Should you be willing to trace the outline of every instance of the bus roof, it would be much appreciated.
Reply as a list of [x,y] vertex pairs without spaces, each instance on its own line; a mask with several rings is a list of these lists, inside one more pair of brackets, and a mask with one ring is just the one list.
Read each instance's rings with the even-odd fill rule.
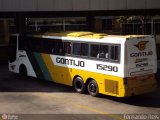
[[138,37],[142,37],[145,35],[122,35],[124,36],[120,35],[110,35],[103,33],[88,32],[84,31],[76,32],[78,31],[74,32],[76,31],[68,31],[64,32],[58,32],[54,33],[52,32],[40,33],[33,36],[38,37],[48,36],[59,37],[73,37],[84,38],[97,39],[101,39],[109,37],[118,38],[133,38]]

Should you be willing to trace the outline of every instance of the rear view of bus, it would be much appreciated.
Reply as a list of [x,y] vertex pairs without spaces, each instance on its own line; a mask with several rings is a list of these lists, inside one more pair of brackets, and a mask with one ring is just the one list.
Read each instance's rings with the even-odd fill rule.
[[126,77],[124,81],[125,87],[125,96],[128,96],[141,94],[150,92],[156,89],[157,85],[156,82],[155,75],[157,71],[157,63],[156,50],[155,41],[153,36],[132,36],[134,37],[127,38],[126,42],[125,59],[125,71]]

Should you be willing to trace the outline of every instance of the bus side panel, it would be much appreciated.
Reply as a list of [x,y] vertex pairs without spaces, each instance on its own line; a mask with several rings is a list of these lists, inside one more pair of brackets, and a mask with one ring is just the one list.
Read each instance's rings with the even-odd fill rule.
[[[41,53],[42,59],[43,57],[44,63],[45,63],[49,73],[51,77],[54,82],[63,84],[72,86],[73,78],[78,75],[79,76],[81,76],[85,83],[88,78],[92,78],[92,79],[96,80],[97,83],[99,87],[99,92],[103,94],[106,94],[114,96],[118,96],[119,94],[124,95],[124,93],[119,93],[121,92],[120,89],[123,84],[123,78],[110,75],[108,75],[100,73],[95,72],[91,70],[84,70],[73,67],[75,66],[70,66],[64,65],[64,66],[57,64],[55,60],[56,60],[57,56],[58,58],[61,56],[58,56],[46,54]],[[107,82],[108,81],[118,82],[117,86],[109,86]],[[110,89],[112,89],[117,92],[114,92]],[[109,89],[107,89],[108,87]]]
[[55,65],[54,62],[53,62],[51,57],[53,57],[53,56],[49,54],[45,54],[41,53],[43,59],[45,64],[46,64],[47,69],[51,78],[54,82],[60,83],[68,85],[72,85],[72,79],[70,71],[71,71],[71,68],[63,67]]
[[123,85],[124,87],[123,82],[123,78],[115,76],[110,75],[106,75],[101,73],[94,72],[81,70],[77,69],[72,69],[72,74],[71,72],[72,76],[78,75],[77,74],[78,72],[79,77],[80,75],[86,84],[86,80],[89,78],[94,79],[97,83],[99,87],[99,93],[109,95],[116,96],[120,96],[120,95],[124,96],[124,93],[121,93],[124,91],[121,91],[121,88],[124,88]]
[[[52,55],[48,56],[49,55],[43,55],[49,70],[52,77],[55,82],[64,84],[68,85],[72,85],[73,78],[76,76],[81,76],[84,81],[86,84],[86,80],[90,78],[95,79],[98,84],[99,88],[99,92],[103,94],[108,94],[112,95],[117,96],[120,94],[124,94],[125,93],[121,93],[120,88],[124,88],[123,85],[123,79],[124,71],[123,73],[124,68],[121,64],[117,63],[112,63],[99,61],[82,59],[78,58],[67,57],[63,56]],[[100,64],[101,66],[104,65],[105,67],[105,69],[103,69],[96,66]],[[111,89],[115,89],[116,92],[112,92],[113,90]],[[112,86],[109,85],[112,84]]]

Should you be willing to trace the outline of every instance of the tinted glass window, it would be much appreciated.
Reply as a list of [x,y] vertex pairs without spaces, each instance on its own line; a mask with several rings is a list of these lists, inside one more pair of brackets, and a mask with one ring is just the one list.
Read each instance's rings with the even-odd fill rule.
[[53,42],[50,41],[52,40],[47,39],[43,39],[43,52],[46,53],[50,54],[54,53],[54,49],[52,52],[52,48],[55,48],[53,46]]
[[43,53],[53,54],[57,55],[61,55],[64,54],[63,45],[62,41],[50,39],[45,39],[47,38],[43,39],[43,50],[41,50],[45,52]]
[[63,42],[61,41],[57,41],[55,45],[56,45],[55,48],[55,49],[57,53],[57,55],[64,55]]
[[79,43],[73,43],[73,55],[81,55],[81,44]]
[[58,52],[56,49],[57,40],[56,42],[56,40],[52,41],[54,40],[44,38],[43,41],[43,49],[44,53],[53,54],[57,54]]
[[88,56],[89,52],[89,45],[85,43],[82,43],[81,46],[81,56]]
[[33,39],[32,43],[33,41],[32,46],[32,51],[35,52],[43,52],[43,51],[42,47],[43,49],[42,39],[40,38],[33,38],[32,41]]
[[99,54],[98,52],[97,58],[108,60],[109,58],[109,46],[107,45],[100,45]]
[[119,59],[119,46],[111,46],[111,60],[116,61],[120,60]]
[[64,42],[64,50],[66,54],[71,54],[71,42]]
[[91,52],[90,56],[92,57],[96,57],[96,59],[99,52],[99,45],[91,45]]
[[31,42],[30,44],[31,37],[21,36],[19,38],[19,50],[23,50],[28,51],[30,50],[30,46]]
[[21,49],[28,51],[33,51],[34,49],[33,43],[34,44],[36,43],[34,42],[33,42],[33,38],[32,37],[28,37],[24,36],[23,38],[22,36],[20,41],[23,43],[19,43],[22,45]]

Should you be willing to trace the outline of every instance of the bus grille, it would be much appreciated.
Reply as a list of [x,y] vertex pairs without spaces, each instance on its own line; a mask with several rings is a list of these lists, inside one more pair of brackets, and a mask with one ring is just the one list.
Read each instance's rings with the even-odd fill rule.
[[118,87],[118,82],[116,81],[111,80],[107,80],[105,81],[106,85],[105,83],[106,87],[105,85],[105,91],[113,94],[119,94]]

